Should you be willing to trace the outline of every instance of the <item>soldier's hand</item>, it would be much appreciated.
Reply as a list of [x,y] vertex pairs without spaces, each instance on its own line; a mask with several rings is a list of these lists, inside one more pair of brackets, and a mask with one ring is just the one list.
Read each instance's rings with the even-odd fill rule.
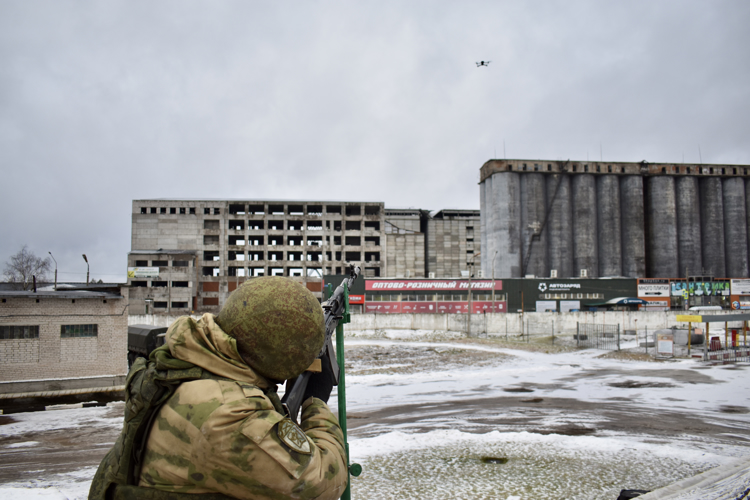
[[307,400],[310,397],[315,397],[327,403],[333,387],[334,377],[328,359],[328,355],[326,354],[321,358],[322,370],[320,373],[313,373],[310,377],[303,397],[303,401]]

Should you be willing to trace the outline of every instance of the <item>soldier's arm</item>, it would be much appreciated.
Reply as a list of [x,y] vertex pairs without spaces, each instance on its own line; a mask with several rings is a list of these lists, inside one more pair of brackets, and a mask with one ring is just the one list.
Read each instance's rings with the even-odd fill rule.
[[344,438],[337,419],[326,404],[320,399],[310,397],[302,404],[301,422],[300,427],[320,451],[320,470],[322,474],[321,480],[322,498],[339,498],[346,486],[348,478],[346,467],[346,460]]

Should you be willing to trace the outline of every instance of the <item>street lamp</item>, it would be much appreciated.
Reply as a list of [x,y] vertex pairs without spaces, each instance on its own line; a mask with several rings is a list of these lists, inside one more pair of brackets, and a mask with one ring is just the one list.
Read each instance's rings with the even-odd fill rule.
[[90,268],[89,263],[85,254],[82,255],[84,260],[87,264],[87,276],[86,283],[88,286],[89,282],[89,272]]
[[55,271],[54,286],[54,290],[57,291],[57,263],[55,258],[54,257],[51,253],[51,251],[48,251],[49,254],[55,263]]
[[481,252],[472,255],[470,265],[468,284],[468,299],[467,332],[467,336],[471,337],[471,325],[472,303],[472,294],[471,279],[473,274],[474,268],[474,261],[475,257],[481,255]]

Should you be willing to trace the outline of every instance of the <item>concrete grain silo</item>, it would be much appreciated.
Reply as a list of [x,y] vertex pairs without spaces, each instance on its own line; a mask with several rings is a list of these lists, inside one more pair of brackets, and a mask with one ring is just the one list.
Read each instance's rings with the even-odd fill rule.
[[750,180],[747,166],[585,162],[530,160],[490,160],[481,167],[480,190],[482,237],[482,269],[485,276],[491,275],[492,259],[496,251],[495,276],[508,278],[528,275],[568,277],[607,277],[611,276],[676,278],[691,274],[711,274],[715,277],[747,278],[750,272],[748,263],[750,226]]

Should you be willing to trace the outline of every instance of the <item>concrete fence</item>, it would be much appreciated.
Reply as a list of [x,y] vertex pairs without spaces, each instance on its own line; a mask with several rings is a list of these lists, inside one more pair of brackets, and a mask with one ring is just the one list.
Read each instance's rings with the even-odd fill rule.
[[[559,313],[549,312],[468,314],[377,314],[371,313],[353,314],[351,324],[347,325],[346,329],[359,331],[376,330],[410,330],[455,331],[473,334],[519,334],[523,331],[533,335],[570,334],[576,332],[576,323],[620,325],[621,330],[652,330],[666,328],[677,325],[676,316],[686,312],[676,311],[613,311],[609,312],[579,312]],[[163,315],[131,315],[128,324],[146,324],[158,326],[168,326],[178,317]],[[711,311],[711,315],[732,314],[732,311]],[[197,320],[201,315],[193,315]]]

